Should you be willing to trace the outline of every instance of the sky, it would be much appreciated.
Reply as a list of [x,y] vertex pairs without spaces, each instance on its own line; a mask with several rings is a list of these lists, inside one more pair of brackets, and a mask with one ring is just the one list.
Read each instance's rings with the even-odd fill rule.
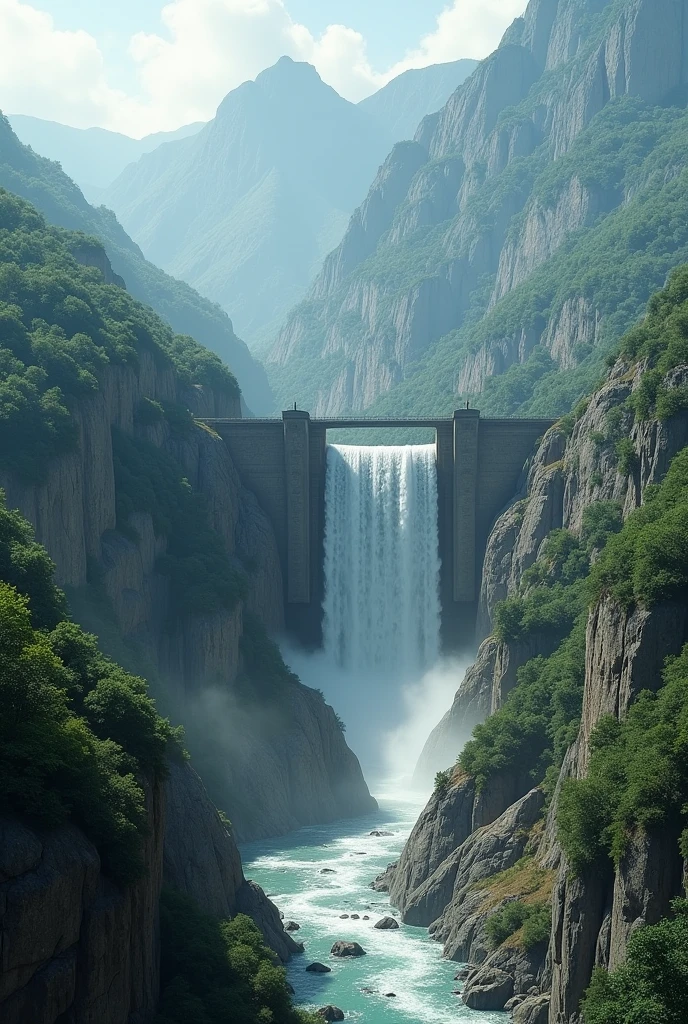
[[493,51],[513,18],[521,14],[527,0],[421,0],[168,0],[33,0],[0,0],[0,109],[9,114],[25,113],[79,127],[100,126],[136,137],[212,117],[223,96],[285,55],[314,64],[322,78],[348,100],[357,102],[406,69],[467,57],[483,58]]

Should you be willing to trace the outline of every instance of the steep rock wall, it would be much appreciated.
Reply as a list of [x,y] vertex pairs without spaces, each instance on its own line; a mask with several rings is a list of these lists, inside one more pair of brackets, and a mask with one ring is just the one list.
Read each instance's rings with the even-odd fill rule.
[[[658,105],[681,96],[687,80],[688,6],[685,0],[532,0],[498,47],[457,90],[442,110],[423,119],[414,142],[395,148],[351,222],[344,241],[328,258],[306,301],[291,312],[268,356],[267,367],[278,394],[286,400],[298,380],[303,402],[320,415],[364,410],[414,373],[421,374],[420,391],[434,388],[450,408],[446,373],[452,375],[451,393],[474,394],[482,391],[488,378],[527,361],[536,345],[543,345],[559,368],[572,369],[603,340],[608,311],[575,280],[570,291],[521,327],[524,318],[511,309],[508,319],[518,329],[495,327],[477,348],[463,334],[452,359],[452,333],[462,328],[469,309],[474,323],[526,281],[573,238],[634,198],[615,181],[590,182],[591,175],[565,164],[554,185],[546,172],[561,163],[593,118],[612,101],[625,98]],[[441,364],[418,363],[443,338]]]
[[[224,442],[209,430],[197,426],[179,438],[165,421],[142,427],[136,414],[143,399],[184,404],[193,412],[226,411],[223,398],[206,388],[180,386],[170,364],[155,351],[142,347],[137,366],[108,366],[97,394],[74,407],[79,442],[75,450],[52,461],[45,482],[29,486],[3,473],[0,477],[10,507],[20,508],[55,562],[57,582],[68,588],[83,625],[98,631],[99,622],[92,620],[93,588],[84,589],[96,577],[117,634],[130,653],[131,669],[157,676],[157,694],[165,711],[175,718],[213,730],[219,753],[213,795],[228,811],[242,839],[281,833],[304,825],[370,811],[376,806],[367,790],[357,759],[349,750],[334,715],[317,693],[292,680],[281,695],[237,690],[243,667],[241,649],[245,608],[257,615],[270,632],[280,631],[284,622],[283,585],[276,543],[269,521],[253,495],[243,487]],[[192,487],[205,496],[211,524],[238,565],[248,564],[248,598],[233,608],[202,614],[172,614],[169,579],[157,571],[157,559],[166,552],[166,536],[156,531],[148,513],[133,514],[127,537],[117,531],[112,428],[145,439],[175,458]],[[222,727],[222,717],[237,713],[243,713],[241,734]],[[250,704],[254,715],[241,710]]]
[[121,889],[102,873],[97,850],[76,827],[68,826],[45,833],[9,817],[0,821],[0,926],[2,966],[0,973],[0,1015],[4,1024],[54,1024],[58,1019],[80,1024],[145,1024],[153,1018],[158,998],[159,978],[158,900],[162,879],[164,823],[164,794],[161,784],[146,787],[146,806],[149,828],[143,853],[147,873],[135,884]]
[[[541,994],[524,999],[522,1019],[561,1024],[580,1024],[579,1005],[595,964],[613,968],[624,960],[629,937],[642,923],[653,923],[668,913],[671,899],[682,892],[685,877],[675,829],[630,836],[628,850],[617,867],[573,875],[558,843],[556,822],[559,794],[566,778],[584,778],[590,758],[590,735],[602,715],[611,714],[621,720],[640,690],[659,687],[665,658],[679,653],[688,639],[688,602],[682,601],[626,609],[607,596],[591,608],[587,622],[585,674],[581,720],[577,738],[566,753],[551,803],[543,819],[541,799],[527,826],[512,821],[530,802],[528,779],[495,780],[480,794],[471,778],[455,774],[447,789],[436,790],[418,821],[397,863],[379,881],[409,922],[428,925],[451,957],[484,964],[470,975],[463,993],[470,1006],[505,973],[504,990],[524,996],[534,984]],[[450,708],[429,739],[419,765],[425,774],[452,763],[464,742],[469,725],[497,709],[512,683],[509,671],[536,655],[550,653],[545,636],[526,651],[522,644],[502,643],[490,636],[496,604],[519,591],[524,572],[534,564],[550,531],[562,527],[580,535],[585,508],[600,500],[616,500],[625,518],[642,502],[647,485],[661,481],[674,455],[688,444],[688,412],[684,410],[664,420],[648,419],[635,423],[627,400],[639,386],[645,366],[630,367],[619,361],[573,425],[560,423],[548,432],[530,461],[525,488],[495,523],[489,539],[482,576],[478,634],[485,639]],[[484,929],[487,917],[499,905],[470,885],[461,865],[474,865],[473,851],[500,835],[500,858],[507,855],[519,837],[518,857],[526,851],[536,869],[552,882],[552,926],[550,940],[526,970],[518,949],[490,954]],[[617,437],[630,437],[637,457],[628,475],[620,474],[613,447]],[[478,860],[488,879],[508,865],[484,848]],[[679,365],[664,378],[666,388],[682,387],[688,379],[688,368]]]

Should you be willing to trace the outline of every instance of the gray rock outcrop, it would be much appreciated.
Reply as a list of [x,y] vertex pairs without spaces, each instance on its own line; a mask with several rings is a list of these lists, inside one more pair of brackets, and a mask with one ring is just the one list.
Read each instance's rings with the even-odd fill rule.
[[512,996],[514,986],[513,979],[510,975],[497,969],[481,969],[468,979],[462,993],[462,1000],[470,1009],[487,1011],[492,1010],[503,1010],[508,999]]

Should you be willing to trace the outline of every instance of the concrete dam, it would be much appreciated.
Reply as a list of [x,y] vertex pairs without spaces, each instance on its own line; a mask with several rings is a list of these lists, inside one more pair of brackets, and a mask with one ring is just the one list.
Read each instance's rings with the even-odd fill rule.
[[495,519],[514,495],[525,463],[538,440],[554,421],[548,419],[482,418],[478,410],[461,409],[450,417],[417,419],[311,418],[308,412],[290,409],[275,419],[204,419],[205,423],[224,439],[244,485],[254,493],[273,524],[281,560],[289,632],[309,647],[321,647],[323,631],[325,498],[328,430],[351,428],[430,428],[434,429],[437,490],[437,534],[440,563],[440,605],[442,646],[448,652],[472,641],[479,594],[479,581],[488,535]]

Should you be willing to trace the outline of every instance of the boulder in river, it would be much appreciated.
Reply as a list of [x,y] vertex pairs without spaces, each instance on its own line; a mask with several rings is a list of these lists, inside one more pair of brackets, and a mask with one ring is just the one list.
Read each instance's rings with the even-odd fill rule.
[[330,1004],[329,1005],[319,1008],[317,1014],[326,1021],[331,1022],[339,1022],[344,1020],[344,1012],[339,1008]]
[[296,922],[292,920],[289,920],[284,923],[284,929],[288,932],[292,932],[300,930],[300,925]]
[[385,837],[392,836],[394,833],[388,831],[380,830],[374,830],[369,833],[370,836],[381,837]]
[[364,915],[362,919],[366,921],[371,919],[370,918],[369,915]]
[[374,928],[381,930],[390,930],[399,928],[399,923],[394,917],[386,916],[375,923]]
[[331,973],[331,968],[319,962],[313,962],[304,969],[308,972],[315,973]]
[[333,873],[331,874],[337,873],[335,869],[328,868],[324,868],[319,872],[322,874],[328,874]]
[[333,945],[331,949],[331,955],[341,958],[354,957],[359,957],[366,955],[366,951],[356,942],[350,942],[342,940],[338,940]]
[[351,920],[359,920],[360,918],[360,916],[359,915],[354,913],[354,914],[351,915]]
[[392,992],[389,992],[384,994],[386,998],[396,998],[396,993]]
[[344,913],[344,914],[339,915],[340,919],[345,920],[345,919],[349,919],[349,914]]

